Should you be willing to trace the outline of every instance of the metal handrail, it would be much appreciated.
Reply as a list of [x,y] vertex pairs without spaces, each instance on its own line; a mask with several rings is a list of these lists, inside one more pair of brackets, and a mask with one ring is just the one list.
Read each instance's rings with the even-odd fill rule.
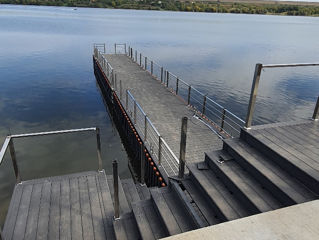
[[[255,67],[255,70],[252,85],[249,103],[246,118],[245,124],[245,128],[247,129],[251,128],[253,116],[257,95],[258,88],[262,69],[267,68],[275,68],[296,67],[304,67],[315,66],[319,66],[319,63],[302,63],[282,64],[265,64],[257,63]],[[319,97],[318,98],[317,103],[315,108],[314,110],[313,119],[316,120],[318,119]]]
[[102,171],[101,145],[100,136],[100,131],[98,127],[93,127],[89,128],[72,129],[53,131],[41,132],[33,133],[8,135],[5,140],[0,151],[0,165],[1,165],[8,147],[9,147],[11,157],[15,173],[16,178],[16,182],[19,183],[21,182],[21,177],[16,158],[14,146],[13,139],[18,138],[36,137],[41,136],[51,135],[64,134],[80,132],[89,131],[95,131],[96,133],[97,146],[98,166],[98,171]]

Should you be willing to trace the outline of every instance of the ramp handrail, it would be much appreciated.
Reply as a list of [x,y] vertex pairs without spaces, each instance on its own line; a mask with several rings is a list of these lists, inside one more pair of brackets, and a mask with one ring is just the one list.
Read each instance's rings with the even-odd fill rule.
[[[302,63],[282,64],[265,64],[257,63],[255,67],[255,70],[252,85],[249,103],[246,118],[245,124],[245,128],[248,129],[250,128],[252,124],[253,114],[255,106],[257,95],[260,78],[262,70],[262,69],[269,68],[276,68],[297,67],[304,67],[315,66],[319,66],[319,63]],[[315,107],[314,112],[312,117],[314,120],[318,120],[319,99],[318,95],[317,103]]]
[[34,137],[41,136],[51,135],[64,134],[80,132],[89,131],[96,131],[97,146],[98,166],[98,171],[102,171],[101,145],[100,138],[100,132],[99,128],[95,127],[94,127],[89,128],[71,129],[54,131],[40,132],[34,133],[20,134],[8,135],[6,138],[0,151],[0,165],[1,165],[8,147],[9,147],[11,158],[13,165],[16,178],[16,182],[19,183],[22,181],[20,173],[17,162],[16,157],[14,146],[13,139],[18,138]]

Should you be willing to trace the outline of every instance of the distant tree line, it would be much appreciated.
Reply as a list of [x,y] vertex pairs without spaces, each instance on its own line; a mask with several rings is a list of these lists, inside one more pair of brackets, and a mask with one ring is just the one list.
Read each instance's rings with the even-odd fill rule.
[[137,9],[158,10],[184,11],[193,12],[210,12],[246,14],[264,14],[281,15],[304,16],[319,16],[319,6],[307,5],[282,4],[277,2],[272,4],[268,3],[235,3],[227,2],[203,2],[197,1],[193,2],[189,1],[167,0],[0,0],[0,4],[9,4],[32,5],[60,6],[79,7],[108,8]]

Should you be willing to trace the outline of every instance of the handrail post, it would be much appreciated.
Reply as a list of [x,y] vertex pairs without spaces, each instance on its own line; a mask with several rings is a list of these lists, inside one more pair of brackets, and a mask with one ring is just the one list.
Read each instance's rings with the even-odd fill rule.
[[139,146],[141,146],[140,149],[140,154],[141,156],[140,161],[141,159],[140,165],[141,163],[140,168],[140,180],[141,184],[144,184],[145,182],[145,160],[144,145],[143,143]]
[[125,51],[125,55],[127,53],[126,48],[126,42],[124,45]]
[[153,61],[151,61],[151,75],[153,75]]
[[114,73],[114,88],[116,92],[117,90],[117,75],[118,74]]
[[106,52],[106,46],[104,42],[104,55]]
[[18,166],[15,152],[13,140],[11,137],[9,144],[10,153],[12,161],[15,174],[16,178],[16,183],[20,183],[21,181],[21,177]]
[[207,97],[208,96],[204,95],[203,102],[202,114],[205,114],[206,108],[206,103]]
[[257,95],[258,88],[261,72],[263,65],[259,63],[257,63],[255,67],[255,71],[252,85],[250,97],[247,113],[245,125],[245,129],[246,127],[247,129],[251,127],[253,114],[254,109]]
[[179,80],[179,78],[177,76],[176,83],[176,92],[175,90],[177,96],[178,94]]
[[133,60],[133,49],[131,47],[131,57]]
[[128,110],[128,90],[126,90],[126,110]]
[[162,138],[159,134],[159,138],[158,136],[159,140],[159,141],[158,156],[158,164],[161,165],[162,155]]
[[134,100],[134,124],[136,124],[136,100]]
[[98,164],[98,170],[101,171],[102,171],[103,168],[101,154],[101,147],[100,134],[100,130],[97,126],[96,131],[97,144],[97,148]]
[[114,44],[115,53],[116,55],[116,44]]
[[163,67],[161,67],[161,77],[160,78],[162,84],[163,81]]
[[139,61],[137,59],[137,50],[135,50],[135,62]]
[[147,115],[145,115],[144,120],[144,142],[148,141],[147,140]]
[[114,160],[112,164],[113,166],[113,176],[114,194],[114,218],[117,219],[119,218],[119,195],[118,178],[118,164],[116,160]]
[[223,130],[224,126],[225,117],[226,113],[226,110],[227,109],[223,108],[221,122],[221,130]]
[[166,72],[167,75],[166,80],[167,80],[166,83],[166,87],[168,87],[169,83],[169,71]]
[[[128,53],[129,55],[127,56],[131,57],[130,54],[131,50],[130,52],[130,46],[128,46]],[[125,48],[125,52],[126,54],[126,50]]]
[[314,120],[318,120],[319,118],[319,96],[318,96],[316,104],[313,115],[312,119]]
[[140,52],[140,66],[142,66],[142,54]]
[[145,57],[145,70],[147,70],[147,57]]
[[122,100],[122,81],[120,79],[120,100]]
[[187,122],[188,118],[187,117],[183,117],[182,120],[181,134],[180,149],[179,167],[179,173],[178,177],[181,178],[185,177],[184,176],[185,166],[186,158],[185,160],[186,151],[186,147],[187,129]]
[[191,86],[189,86],[188,91],[188,100],[187,101],[188,105],[190,105],[190,101],[191,91]]

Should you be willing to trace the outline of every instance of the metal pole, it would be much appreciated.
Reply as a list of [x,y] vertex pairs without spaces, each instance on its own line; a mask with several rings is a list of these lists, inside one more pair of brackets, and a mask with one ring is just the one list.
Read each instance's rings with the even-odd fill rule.
[[153,75],[153,61],[151,61],[151,75]]
[[114,44],[115,52],[116,55],[116,44]]
[[112,68],[111,73],[111,77],[112,81],[111,79],[112,85],[114,88],[114,73]]
[[134,124],[136,124],[136,100],[134,100]]
[[262,68],[263,67],[262,64],[258,63],[257,63],[255,67],[255,71],[252,86],[251,91],[249,104],[246,118],[245,127],[246,128],[250,128],[252,121],[253,113],[255,105],[257,94],[259,82]]
[[224,108],[222,112],[221,125],[221,130],[223,130],[224,126],[224,122],[226,113],[226,109]]
[[188,104],[189,105],[190,105],[190,101],[191,91],[191,86],[189,86],[188,91],[188,102],[187,100]]
[[142,66],[142,54],[140,52],[140,66]]
[[167,77],[166,81],[167,79],[166,83],[166,87],[168,87],[169,83],[169,71],[165,72],[167,73],[167,76],[166,79]]
[[106,46],[104,42],[104,55],[106,52]]
[[147,115],[145,115],[144,120],[144,142],[148,141],[147,140]]
[[126,48],[126,43],[124,44],[125,50],[125,55],[127,53]]
[[135,50],[135,61],[137,62],[138,61],[137,58],[137,50]]
[[131,57],[133,60],[133,49],[131,47]]
[[206,106],[206,101],[207,99],[206,94],[203,99],[203,104],[202,113],[205,114]]
[[102,165],[101,150],[100,132],[100,129],[98,128],[96,128],[96,132],[97,144],[97,148],[98,164],[98,170],[101,171],[102,171],[103,167]]
[[162,138],[163,137],[159,136],[159,141],[158,156],[158,164],[161,165],[162,155]]
[[176,83],[176,95],[178,95],[179,79],[177,76]]
[[117,75],[118,74],[114,73],[114,86],[116,92],[117,90]]
[[115,159],[113,162],[113,176],[114,194],[114,214],[115,219],[118,219],[119,217],[119,195],[118,178],[118,169],[117,162]]
[[11,137],[9,144],[10,153],[12,161],[15,174],[16,178],[16,182],[19,183],[21,182],[21,177],[17,163],[15,151],[14,146],[13,140]]
[[122,81],[120,79],[120,100],[122,100]]
[[147,70],[147,57],[145,57],[145,70]]
[[143,143],[139,146],[141,146],[140,150],[141,160],[140,165],[141,163],[140,170],[140,178],[141,184],[144,184],[145,182],[145,160],[144,145]]
[[186,147],[187,129],[187,122],[188,118],[187,117],[183,117],[182,120],[181,134],[180,149],[179,167],[179,178],[183,178],[184,177],[185,165],[186,160],[185,157],[186,151]]
[[128,110],[128,90],[126,90],[126,110]]
[[312,119],[317,120],[319,119],[319,95],[317,101],[317,102],[315,107]]
[[161,84],[163,81],[163,67],[161,67]]

